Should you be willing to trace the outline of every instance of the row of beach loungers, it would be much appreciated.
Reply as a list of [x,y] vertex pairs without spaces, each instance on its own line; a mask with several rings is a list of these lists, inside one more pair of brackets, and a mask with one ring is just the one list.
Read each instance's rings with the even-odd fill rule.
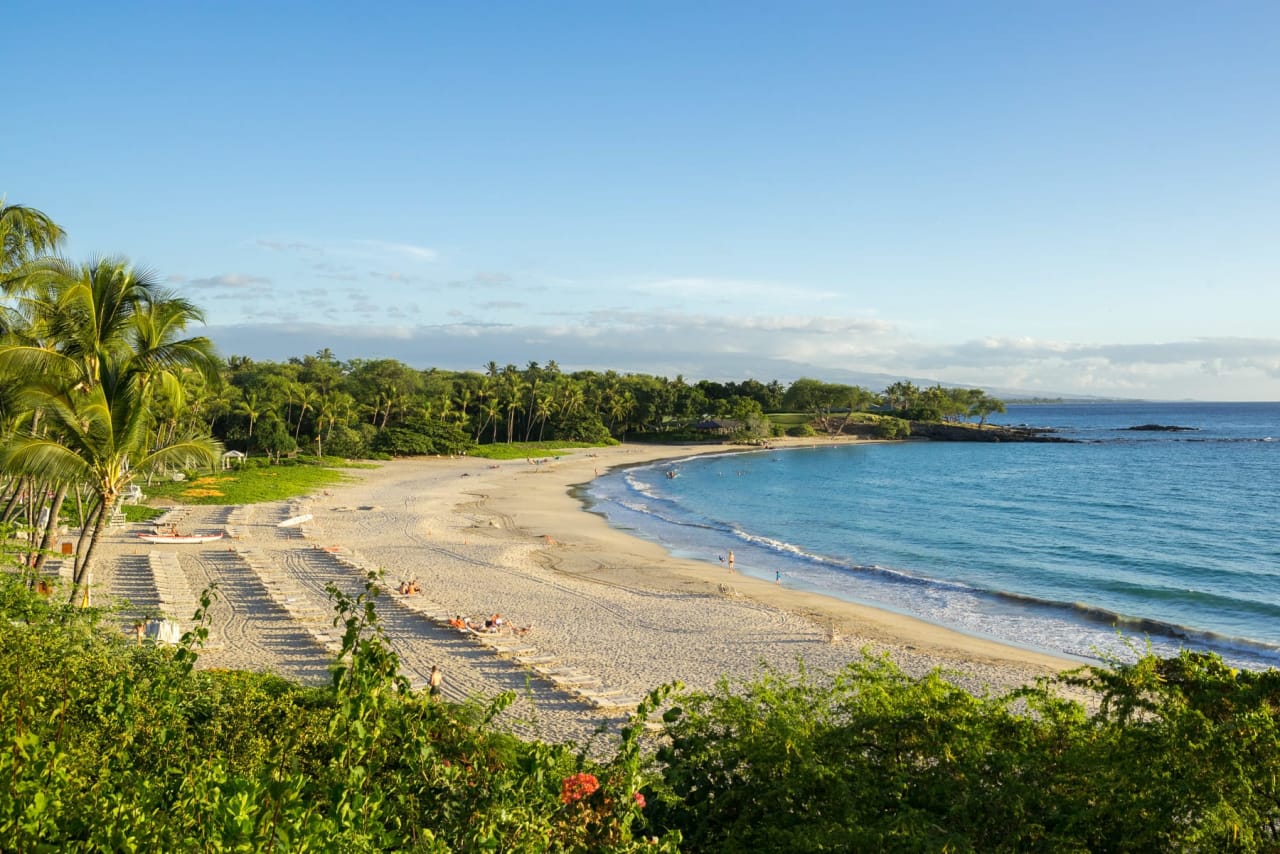
[[303,628],[314,643],[335,656],[342,649],[342,632],[332,625],[332,615],[313,604],[306,591],[292,575],[265,561],[257,550],[237,547],[233,553],[257,578],[273,602]]
[[[599,709],[635,708],[643,699],[619,689],[606,688],[599,678],[560,663],[557,656],[539,653],[536,647],[523,638],[510,631],[485,632],[455,626],[456,618],[442,605],[419,594],[404,594],[390,593],[389,598],[395,604],[418,615],[443,628],[457,632],[498,655],[509,659],[530,670],[556,687]],[[337,546],[324,548],[336,563],[363,575],[370,571],[359,559]]]
[[[635,708],[643,699],[620,689],[607,688],[599,678],[562,663],[556,655],[541,654],[535,646],[511,631],[487,632],[453,626],[454,616],[442,605],[420,595],[389,594],[390,602],[443,628],[465,635],[469,640],[532,671],[547,682],[600,710]],[[318,607],[299,580],[254,549],[236,546],[229,553],[258,579],[270,599],[302,627],[315,644],[335,656],[341,650],[342,632],[332,625],[332,614]],[[173,615],[191,615],[199,606],[173,552],[154,550],[147,557],[163,612]],[[369,570],[362,561],[338,545],[316,547],[338,566],[365,576]],[[251,508],[239,508],[226,519],[228,536],[237,539],[237,525],[249,524]],[[310,524],[280,530],[281,535],[293,539],[311,540],[316,533]],[[157,525],[179,524],[186,513],[177,509],[155,520]],[[303,512],[297,503],[290,503],[285,519]],[[425,676],[416,673],[415,687],[425,686]]]

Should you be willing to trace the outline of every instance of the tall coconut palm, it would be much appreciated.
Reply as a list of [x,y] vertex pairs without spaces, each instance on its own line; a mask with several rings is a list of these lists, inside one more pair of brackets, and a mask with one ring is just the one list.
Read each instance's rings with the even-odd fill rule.
[[[199,309],[161,288],[150,274],[136,270],[123,259],[104,259],[77,266],[60,259],[45,259],[29,264],[16,294],[26,326],[24,335],[12,337],[0,347],[0,375],[22,378],[18,397],[34,416],[0,459],[7,473],[87,484],[98,498],[95,522],[87,547],[78,550],[74,586],[79,587],[90,565],[93,549],[124,488],[135,474],[166,462],[174,464],[203,460],[209,439],[169,439],[150,449],[146,430],[157,389],[163,388],[171,401],[182,399],[180,372],[191,369],[216,378],[216,360],[208,339],[179,337],[188,322],[201,319]],[[47,428],[38,424],[41,415],[49,421]],[[91,530],[85,523],[81,538]]]
[[112,355],[99,362],[97,381],[91,386],[68,386],[56,377],[35,380],[22,391],[28,405],[45,412],[46,426],[57,428],[55,432],[20,431],[0,458],[4,470],[63,483],[79,482],[88,485],[98,499],[86,547],[77,550],[70,601],[74,602],[92,564],[93,553],[124,490],[137,475],[159,468],[215,464],[221,447],[209,437],[186,437],[159,448],[147,448],[149,405],[145,372],[130,369],[129,360]]
[[25,263],[54,250],[65,236],[64,231],[45,214],[33,208],[19,205],[6,205],[4,198],[0,197],[0,273],[12,272]]
[[[93,386],[97,381],[104,358],[127,357],[129,372],[137,372],[144,384],[159,381],[175,387],[179,368],[195,368],[216,383],[217,367],[211,343],[204,337],[178,338],[188,324],[204,320],[200,311],[192,304],[160,286],[150,271],[138,270],[123,259],[108,258],[77,266],[61,259],[47,259],[32,266],[22,285],[22,302],[31,327],[39,331],[41,339],[6,347],[5,364],[30,377],[54,372],[73,385]],[[51,360],[51,350],[61,356]]]

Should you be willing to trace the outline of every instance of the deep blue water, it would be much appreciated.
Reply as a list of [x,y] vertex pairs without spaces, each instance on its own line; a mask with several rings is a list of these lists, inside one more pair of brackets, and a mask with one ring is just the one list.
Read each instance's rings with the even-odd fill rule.
[[[695,458],[623,470],[595,480],[587,493],[594,511],[679,555],[708,561],[708,572],[727,572],[720,559],[733,549],[737,571],[784,584],[918,616],[929,621],[1020,645],[1092,659],[1107,656],[1131,657],[1127,644],[1168,654],[1181,647],[1213,650],[1246,667],[1280,665],[1280,404],[1185,403],[1012,406],[999,422],[1052,428],[1076,444],[917,442],[778,450]],[[1188,432],[1134,432],[1123,428],[1150,423],[1198,428]]]

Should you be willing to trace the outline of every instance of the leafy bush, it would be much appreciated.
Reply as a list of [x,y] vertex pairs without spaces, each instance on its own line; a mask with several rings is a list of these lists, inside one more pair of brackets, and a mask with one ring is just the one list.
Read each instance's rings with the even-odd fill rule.
[[[642,717],[626,729],[614,760],[596,765],[573,753],[572,747],[525,742],[491,729],[489,722],[512,697],[454,706],[409,690],[376,619],[374,578],[355,599],[330,589],[344,642],[328,689],[306,689],[269,675],[192,671],[203,628],[190,632],[176,650],[128,641],[97,623],[97,613],[52,605],[28,591],[16,575],[0,575],[0,834],[5,850],[163,851],[192,850],[346,850],[674,851],[679,837],[672,832],[660,846],[647,845],[632,832],[644,820],[637,794],[642,780],[638,741]],[[564,797],[566,779],[594,778],[597,788]]]
[[690,851],[876,850],[1037,851],[1135,850],[1259,851],[1280,847],[1280,672],[1242,673],[1229,669],[1216,657],[1185,653],[1177,659],[1144,658],[1133,665],[1081,670],[1064,681],[1095,693],[1102,701],[1096,714],[1056,695],[1047,683],[998,697],[975,697],[933,673],[918,680],[906,676],[885,658],[864,658],[822,685],[803,674],[793,679],[770,673],[741,691],[723,683],[715,693],[689,695],[667,729],[671,743],[657,755],[666,786],[652,802],[652,821],[681,829]]
[[811,424],[807,422],[790,427],[786,429],[786,435],[793,437],[811,437],[816,435],[816,432]]
[[595,445],[611,442],[613,437],[596,412],[581,411],[562,417],[556,426],[554,439],[572,441]]
[[369,444],[365,437],[358,431],[344,425],[338,424],[331,429],[322,444],[324,452],[328,455],[345,458],[357,459],[362,458],[369,452]]
[[383,429],[372,439],[371,446],[374,451],[399,456],[462,454],[472,446],[469,438],[458,426],[437,421],[419,420],[406,422],[404,426]]
[[909,437],[911,433],[909,422],[900,418],[884,417],[879,420],[874,429],[874,434],[877,438],[886,439],[904,439]]
[[[1082,668],[1059,681],[1096,698],[1095,711],[1058,695],[1052,681],[999,696],[975,697],[935,673],[912,679],[883,657],[866,657],[827,677],[764,675],[751,684],[669,697],[669,688],[653,692],[623,729],[612,759],[593,763],[573,746],[523,741],[492,728],[509,695],[454,706],[410,690],[377,620],[375,577],[354,598],[330,589],[343,642],[327,688],[305,688],[269,675],[193,670],[203,622],[175,650],[126,640],[95,612],[49,603],[8,572],[0,575],[0,835],[5,850],[648,851],[1041,851],[1275,851],[1280,839],[1280,672],[1236,672],[1215,656],[1145,657],[1130,665]],[[665,742],[654,757],[640,751],[648,715],[670,703],[663,717]]]

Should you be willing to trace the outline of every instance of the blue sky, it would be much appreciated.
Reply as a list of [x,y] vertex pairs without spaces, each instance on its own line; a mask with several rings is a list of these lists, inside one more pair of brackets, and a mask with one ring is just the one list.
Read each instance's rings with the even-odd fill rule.
[[3,50],[11,82],[0,149],[0,195],[47,211],[69,231],[68,256],[124,254],[206,308],[209,334],[224,353],[279,359],[328,347],[340,358],[395,357],[420,367],[479,369],[490,360],[724,379],[909,377],[993,388],[1127,397],[1280,400],[1280,53],[1280,4],[1268,3],[423,3],[28,3],[7,11]]

